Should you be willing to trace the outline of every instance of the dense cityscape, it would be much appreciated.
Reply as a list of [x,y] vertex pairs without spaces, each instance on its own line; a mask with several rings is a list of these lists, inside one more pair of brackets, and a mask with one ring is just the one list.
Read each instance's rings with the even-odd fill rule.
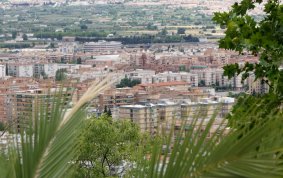
[[10,161],[12,166],[3,174],[7,177],[177,177],[271,177],[283,176],[281,169],[283,143],[279,138],[282,132],[282,88],[282,51],[283,6],[281,1],[218,0],[45,0],[0,0],[0,148],[4,155],[2,161]]

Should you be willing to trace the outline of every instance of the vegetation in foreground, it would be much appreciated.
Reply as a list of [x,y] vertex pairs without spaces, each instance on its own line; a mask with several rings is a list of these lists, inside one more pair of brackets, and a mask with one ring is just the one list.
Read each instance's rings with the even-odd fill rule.
[[[283,142],[282,137],[283,133],[282,110],[282,86],[281,82],[282,72],[278,69],[282,62],[282,19],[282,5],[276,0],[268,1],[265,7],[266,17],[263,21],[257,24],[246,14],[248,9],[252,9],[255,3],[262,3],[261,0],[254,1],[244,0],[239,4],[235,4],[230,13],[216,14],[216,21],[227,26],[226,36],[220,43],[221,47],[240,51],[247,49],[260,57],[260,64],[246,64],[243,69],[236,65],[225,68],[228,73],[235,74],[241,72],[247,73],[253,71],[259,79],[264,79],[270,86],[270,93],[264,97],[252,98],[248,96],[241,101],[232,113],[235,122],[230,122],[229,129],[225,122],[215,125],[215,115],[207,122],[200,116],[184,123],[177,135],[176,140],[172,141],[173,135],[172,131],[158,142],[154,143],[149,154],[144,154],[143,147],[138,147],[137,153],[142,153],[135,163],[131,171],[127,172],[126,177],[169,177],[216,177],[255,177],[260,178],[283,177],[283,162],[282,158]],[[59,97],[54,100],[49,108],[44,105],[38,105],[34,113],[34,119],[27,127],[28,133],[21,129],[19,139],[9,145],[9,149],[1,154],[0,168],[1,176],[10,178],[71,177],[73,173],[73,159],[77,157],[75,150],[76,140],[79,136],[83,123],[86,118],[84,110],[87,103],[99,93],[109,86],[109,77],[100,83],[95,83],[72,109],[70,112],[66,112],[63,98]],[[246,33],[241,33],[237,30],[242,30]]]

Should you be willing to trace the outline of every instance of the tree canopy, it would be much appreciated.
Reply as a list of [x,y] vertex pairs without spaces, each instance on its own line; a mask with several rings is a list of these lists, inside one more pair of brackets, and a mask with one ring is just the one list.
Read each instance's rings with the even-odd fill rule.
[[25,34],[23,34],[22,37],[24,41],[27,41],[28,40],[28,36]]
[[[259,57],[259,63],[247,63],[243,66],[239,66],[238,64],[232,64],[224,67],[225,71],[224,74],[230,78],[243,72],[243,79],[247,79],[252,71],[255,74],[256,78],[264,81],[270,86],[270,91],[280,96],[283,96],[283,72],[279,68],[283,60],[283,6],[279,0],[270,0],[266,2],[262,0],[242,0],[241,2],[237,2],[234,4],[229,12],[218,12],[214,14],[213,20],[221,26],[226,26],[225,37],[220,40],[219,46],[225,49],[238,51],[240,53],[247,51],[254,55]],[[250,13],[256,6],[258,4],[264,4],[264,16],[262,20],[256,20]]]
[[132,87],[141,83],[141,81],[136,79],[132,79],[125,77],[127,78],[122,79],[120,83],[116,85],[117,88]]
[[185,34],[186,30],[185,28],[178,28],[177,30],[177,34]]
[[65,69],[59,69],[56,71],[55,80],[58,81],[62,81],[66,79],[66,74],[67,70]]
[[77,173],[76,177],[104,177],[113,176],[117,174],[121,173],[126,170],[114,170],[124,162],[128,162],[129,163],[135,159],[135,149],[137,148],[141,135],[137,126],[129,121],[121,121],[123,120],[113,121],[110,115],[104,114],[98,118],[92,118],[86,121],[85,126],[81,135],[78,140],[78,148],[77,169]]

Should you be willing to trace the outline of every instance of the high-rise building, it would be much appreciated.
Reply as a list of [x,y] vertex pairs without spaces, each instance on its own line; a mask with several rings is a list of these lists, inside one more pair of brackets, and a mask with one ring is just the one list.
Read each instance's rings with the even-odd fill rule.
[[[66,89],[68,88],[64,88],[63,92],[59,94],[57,89],[50,89],[46,90],[38,89],[22,91],[15,92],[11,93],[8,97],[7,114],[8,123],[9,121],[14,127],[18,129],[21,128],[25,128],[26,125],[31,123],[32,119],[33,119],[39,116],[38,114],[42,114],[42,109],[43,107],[49,109],[51,109],[52,105],[57,102],[62,102],[63,105],[68,105],[72,98],[71,97],[72,90]],[[48,119],[52,116],[48,115],[44,117]],[[59,100],[57,99],[60,94],[62,96]],[[44,114],[47,114],[51,111],[48,112]]]
[[148,104],[146,105],[128,105],[122,106],[119,108],[118,117],[120,119],[128,119],[139,126],[142,132],[148,132],[153,134],[157,131],[156,130],[158,123],[158,117],[157,106],[152,104]]

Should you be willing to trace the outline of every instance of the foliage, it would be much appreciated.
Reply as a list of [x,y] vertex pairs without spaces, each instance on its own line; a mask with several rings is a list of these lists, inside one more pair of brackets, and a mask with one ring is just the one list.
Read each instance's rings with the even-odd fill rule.
[[5,131],[5,124],[2,122],[0,122],[0,131]]
[[182,72],[182,71],[186,71],[186,66],[184,65],[180,65],[179,67],[179,71]]
[[133,80],[129,78],[125,77],[127,78],[122,79],[119,84],[116,85],[117,88],[132,87],[141,83],[141,81],[136,79],[133,79]]
[[50,43],[49,47],[51,48],[55,48],[55,44],[54,43]]
[[167,29],[165,28],[163,28],[160,33],[161,36],[166,36],[168,33]]
[[231,50],[235,50],[241,53],[246,50],[256,56],[259,56],[259,63],[251,64],[253,63],[247,63],[243,66],[239,66],[238,64],[234,64],[224,67],[226,75],[230,78],[243,72],[243,79],[245,79],[249,76],[250,72],[254,72],[256,79],[264,79],[264,81],[270,85],[270,91],[280,96],[283,96],[283,72],[279,70],[279,66],[282,64],[283,50],[283,6],[279,0],[270,0],[264,3],[264,18],[258,22],[255,18],[248,13],[254,9],[256,4],[260,4],[264,2],[261,0],[251,1],[253,0],[242,0],[240,3],[236,2],[232,7],[232,9],[228,12],[215,13],[213,19],[217,23],[222,26],[226,26],[225,37],[220,40],[219,47]]
[[71,99],[69,91],[62,88],[58,91],[54,93],[50,93],[52,97],[45,97],[34,101],[32,117],[28,121],[26,126],[19,130],[20,132],[16,135],[10,135],[14,138],[8,142],[8,149],[4,150],[1,149],[0,158],[0,169],[1,177],[18,178],[39,178],[62,177],[69,177],[70,168],[72,164],[71,161],[75,156],[75,152],[74,148],[76,143],[75,140],[79,135],[79,131],[81,130],[82,122],[86,117],[85,110],[85,105],[92,99],[98,96],[98,94],[108,88],[113,84],[109,80],[111,76],[110,76],[99,82],[95,82],[81,98],[76,105],[66,112],[66,105]]
[[224,86],[220,86],[218,85],[217,87],[217,82],[214,87],[216,91],[231,91],[233,88],[231,84]]
[[23,34],[22,37],[24,41],[27,41],[28,40],[28,36],[25,34]]
[[104,108],[103,114],[104,114],[109,117],[113,116],[112,115],[111,109],[109,108],[105,105]]
[[[232,111],[227,117],[229,124],[230,127],[238,129],[238,128],[242,128],[248,125],[253,128],[255,124],[255,122],[266,122],[266,119],[268,119],[270,114],[271,115],[274,113],[282,113],[282,110],[277,106],[281,105],[281,103],[280,99],[274,94],[256,95],[255,96],[249,95],[242,93],[242,94],[238,96],[236,105],[233,107]],[[258,113],[255,116],[254,112]]]
[[83,42],[96,41],[100,40],[111,41],[121,41],[124,45],[131,44],[142,44],[161,43],[165,43],[182,42],[199,42],[199,39],[196,37],[191,36],[193,35],[181,36],[177,35],[167,36],[162,36],[146,35],[143,35],[139,36],[134,36],[116,37],[112,38],[98,37],[76,37],[76,41]]
[[88,28],[88,26],[84,24],[80,26],[80,29],[83,30],[87,30]]
[[65,36],[83,37],[105,37],[108,35],[105,32],[92,30],[91,32],[82,31],[78,31],[60,32],[39,32],[35,33],[35,37],[40,38],[49,38],[53,39],[62,40],[62,37]]
[[66,79],[66,74],[67,70],[65,69],[58,69],[56,72],[55,76],[55,80],[58,81],[62,81]]
[[[6,156],[9,161],[5,165],[1,165],[1,170],[6,169],[5,172],[1,171],[1,176],[5,177],[18,178],[47,177],[62,177],[63,175],[70,166],[68,162],[73,155],[72,147],[74,146],[74,142],[73,137],[76,137],[77,132],[74,131],[80,127],[80,117],[84,117],[84,113],[79,110],[71,117],[63,123],[63,118],[65,111],[65,107],[64,103],[70,98],[66,98],[67,95],[61,91],[54,95],[58,97],[47,97],[44,99],[35,101],[36,105],[34,107],[33,118],[27,121],[28,124],[23,127],[21,127],[18,139],[14,139],[16,143],[10,145],[9,152]],[[60,152],[58,148],[65,151]],[[56,159],[56,163],[54,162],[54,158]],[[49,102],[49,105],[45,104]]]
[[15,39],[17,37],[17,33],[18,32],[14,31],[12,33],[12,38]]
[[[151,144],[138,142],[140,136],[135,125],[129,122],[115,121],[104,115],[100,118],[93,118],[86,121],[83,128],[82,121],[86,116],[84,110],[86,104],[111,85],[109,76],[101,82],[94,83],[73,108],[69,112],[65,112],[66,96],[62,90],[55,98],[47,97],[43,100],[36,103],[33,117],[25,129],[30,132],[20,132],[19,139],[11,144],[7,154],[0,154],[0,171],[2,177],[16,178],[61,177],[68,177],[74,172],[68,168],[73,165],[77,167],[76,177],[87,175],[91,177],[97,177],[104,174],[96,174],[103,169],[105,174],[112,174],[106,162],[104,167],[98,164],[82,166],[85,161],[93,160],[103,162],[100,158],[106,155],[108,160],[113,160],[112,165],[118,165],[123,159],[133,163],[133,169],[125,176],[138,178],[173,177],[208,177],[212,178],[227,177],[255,177],[259,178],[272,177],[283,177],[282,157],[283,143],[282,137],[283,131],[282,112],[269,105],[264,112],[258,112],[263,109],[258,107],[260,102],[266,102],[256,98],[253,98],[245,103],[250,105],[249,115],[253,115],[255,120],[253,127],[249,125],[250,119],[245,120],[246,114],[239,113],[239,111],[232,113],[243,118],[243,126],[236,129],[228,129],[225,120],[216,122],[217,112],[208,120],[199,117],[194,113],[195,117],[181,123],[181,127],[175,132],[168,127],[163,128],[165,137],[161,136]],[[75,154],[74,148],[78,148],[79,155]],[[132,152],[139,154],[138,160]],[[70,161],[77,157],[77,162]],[[151,150],[146,145],[152,145]],[[271,97],[269,101],[275,101]],[[100,171],[92,171],[96,168]],[[78,143],[74,142],[78,138]],[[82,131],[81,135],[77,132]]]
[[76,64],[77,63],[78,64],[82,64],[82,60],[81,57],[77,58]]
[[199,42],[199,38],[195,37],[194,37],[191,35],[186,35],[188,36],[183,36],[184,41],[187,42]]
[[[272,115],[266,115],[265,122],[261,122],[260,118],[251,129],[248,125],[238,129],[230,129],[226,126],[225,119],[222,123],[216,122],[216,118],[217,113],[208,120],[202,118],[196,117],[182,123],[179,133],[174,133],[173,128],[168,136],[163,139],[161,143],[152,146],[152,153],[149,160],[146,157],[137,163],[137,167],[130,177],[145,178],[172,178],[170,177],[179,178],[185,177],[200,178],[255,177],[259,178],[272,177],[283,177],[282,153],[283,143],[282,136],[283,132],[282,113],[272,112]],[[249,111],[256,117],[260,117],[257,113],[258,110]],[[252,109],[258,103],[254,103],[251,106]]]
[[77,172],[75,177],[105,177],[112,176],[116,175],[114,168],[119,166],[124,162],[131,162],[135,160],[135,150],[136,150],[141,136],[140,135],[138,127],[134,124],[129,121],[113,121],[111,117],[105,114],[97,118],[92,118],[86,121],[83,131],[81,135],[78,140],[78,157],[76,162],[77,164]]
[[58,40],[62,40],[63,34],[65,33],[53,32],[37,32],[39,33],[35,33],[34,35],[36,38],[40,38],[42,39],[47,38],[54,39],[56,38]]
[[204,87],[205,85],[205,81],[204,80],[200,80],[199,85],[200,87]]
[[186,30],[185,28],[178,28],[177,30],[177,34],[185,34]]
[[15,49],[30,48],[31,46],[31,44],[29,43],[0,43],[0,48],[6,48]]
[[148,23],[146,28],[149,30],[157,30],[158,29],[157,26],[153,25],[153,23]]

